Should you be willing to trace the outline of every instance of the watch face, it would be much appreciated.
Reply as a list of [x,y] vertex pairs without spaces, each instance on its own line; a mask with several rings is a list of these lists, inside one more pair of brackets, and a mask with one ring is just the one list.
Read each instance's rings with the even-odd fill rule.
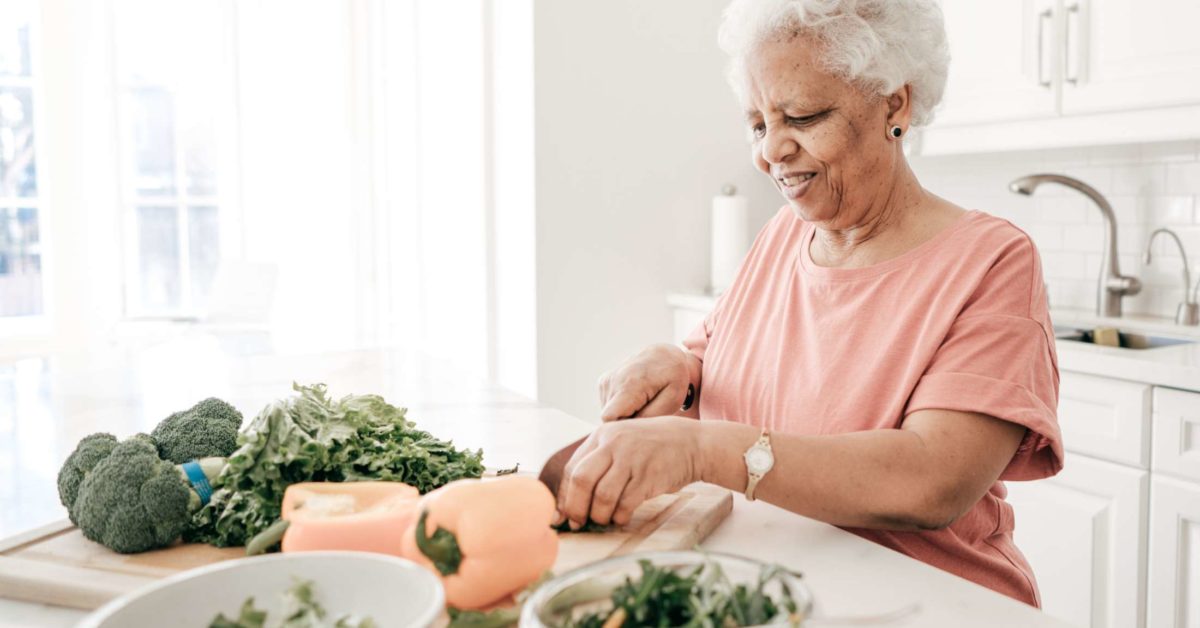
[[764,474],[772,468],[773,464],[773,456],[770,451],[762,447],[753,447],[745,453],[745,459],[748,470],[752,473],[759,474]]

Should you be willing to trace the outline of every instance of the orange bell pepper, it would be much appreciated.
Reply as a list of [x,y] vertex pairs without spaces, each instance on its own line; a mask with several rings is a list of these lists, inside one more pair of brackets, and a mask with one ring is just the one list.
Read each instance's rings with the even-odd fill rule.
[[416,511],[419,494],[417,488],[398,482],[364,481],[360,482],[312,482],[293,484],[286,489],[281,509],[281,518],[289,522],[281,544],[282,551],[347,550],[375,552],[400,556],[403,532],[409,528]]
[[546,486],[533,477],[511,475],[493,479],[465,479],[452,482],[424,496],[417,505],[417,515],[402,538],[402,556],[423,565],[442,579],[448,605],[465,610],[484,609],[529,585],[554,565],[558,550],[558,535],[551,527],[556,507],[555,499]]

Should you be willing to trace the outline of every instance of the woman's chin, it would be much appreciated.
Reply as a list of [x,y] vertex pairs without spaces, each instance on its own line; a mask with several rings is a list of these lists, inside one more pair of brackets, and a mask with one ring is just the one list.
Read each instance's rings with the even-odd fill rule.
[[823,208],[814,206],[814,204],[803,198],[801,199],[787,199],[789,207],[794,215],[799,219],[806,222],[820,222],[826,218],[826,213]]

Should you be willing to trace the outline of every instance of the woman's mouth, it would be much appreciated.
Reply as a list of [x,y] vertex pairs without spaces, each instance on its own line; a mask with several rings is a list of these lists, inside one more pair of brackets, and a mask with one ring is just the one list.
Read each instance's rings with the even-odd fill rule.
[[818,173],[814,172],[805,172],[803,173],[791,173],[777,178],[783,195],[790,200],[795,200],[803,196]]

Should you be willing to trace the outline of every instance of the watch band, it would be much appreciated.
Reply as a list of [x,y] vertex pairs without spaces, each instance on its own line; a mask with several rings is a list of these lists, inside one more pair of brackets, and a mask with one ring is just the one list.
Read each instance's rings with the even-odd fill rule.
[[[747,485],[745,491],[745,496],[748,501],[755,501],[754,493],[758,483],[762,480],[766,472],[762,473],[756,473],[747,468],[748,476]],[[764,448],[773,455],[770,443],[769,433],[764,428],[756,442],[750,449],[759,448]]]

